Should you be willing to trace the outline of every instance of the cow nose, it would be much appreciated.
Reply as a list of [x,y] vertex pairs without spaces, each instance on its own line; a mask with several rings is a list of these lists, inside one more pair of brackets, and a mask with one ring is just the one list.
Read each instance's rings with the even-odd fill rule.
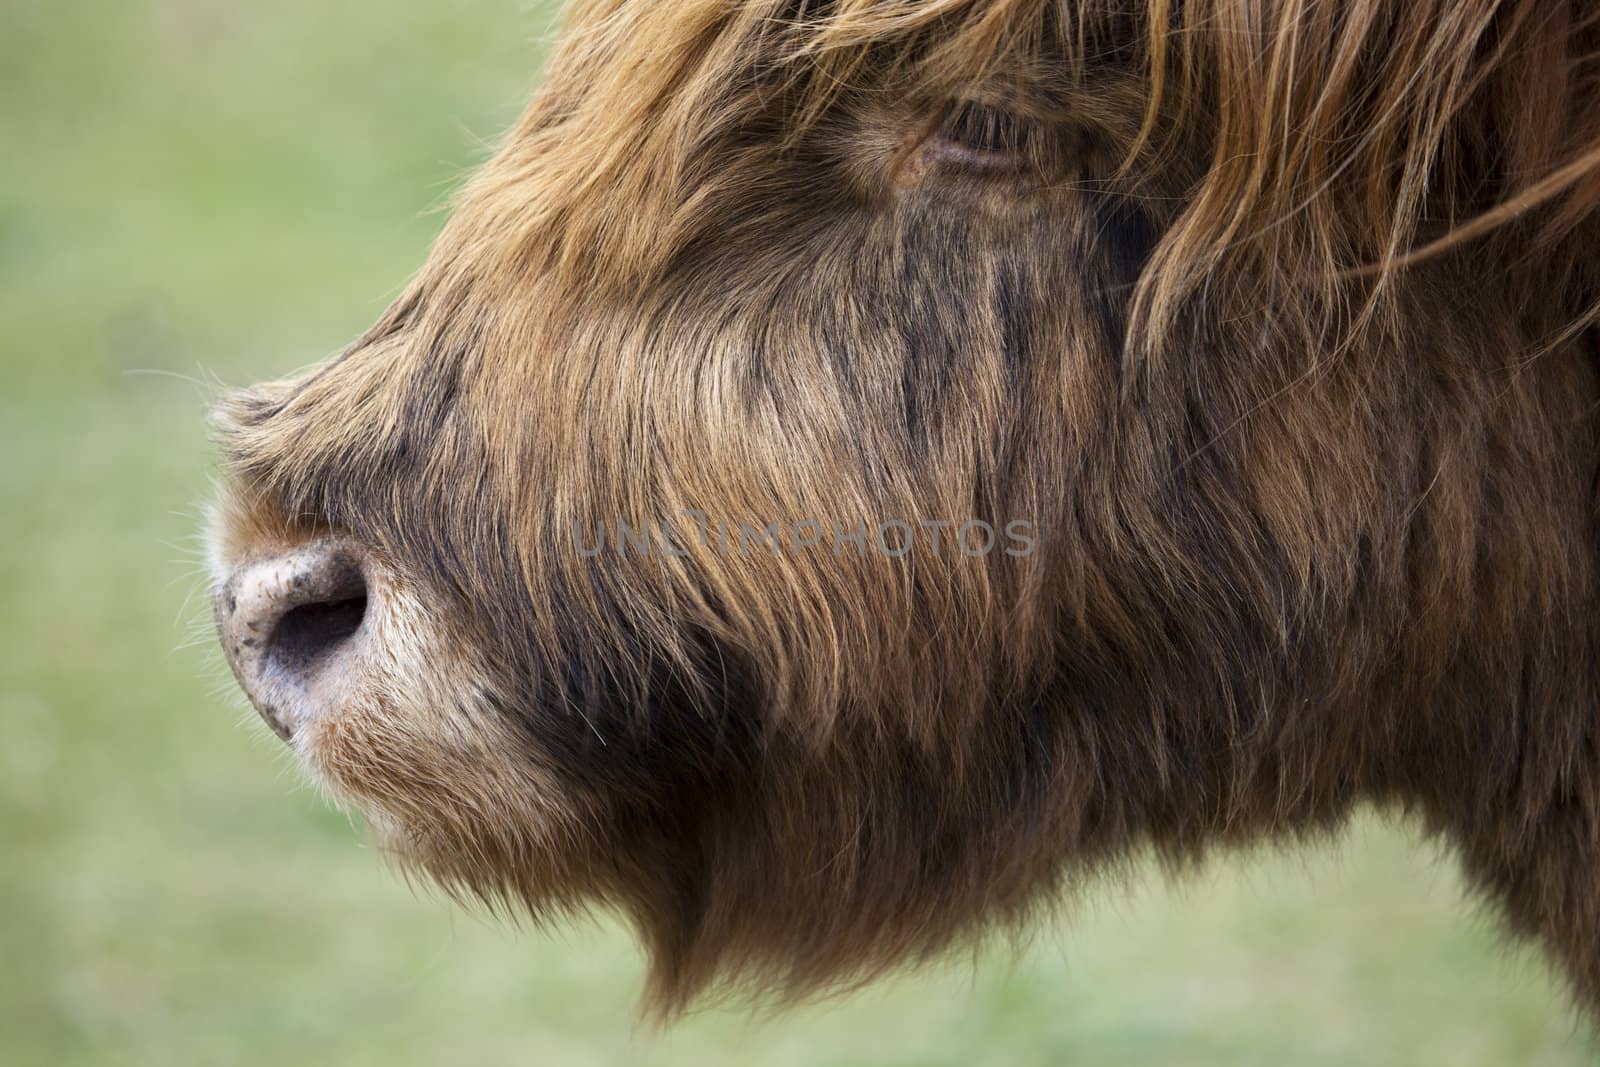
[[348,689],[365,641],[370,587],[362,553],[347,540],[330,538],[292,548],[282,554],[239,565],[215,593],[214,608],[225,653],[236,678],[262,717],[285,740],[291,740],[297,727],[338,706]]

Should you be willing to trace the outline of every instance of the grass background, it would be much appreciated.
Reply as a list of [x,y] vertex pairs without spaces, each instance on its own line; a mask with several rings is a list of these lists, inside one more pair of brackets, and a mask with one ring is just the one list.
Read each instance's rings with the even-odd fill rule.
[[1152,871],[1129,893],[1109,887],[1015,959],[1002,952],[888,983],[854,999],[767,1018],[709,1009],[660,1037],[632,1029],[641,966],[626,935],[604,922],[557,936],[520,933],[453,909],[393,876],[346,818],[327,809],[233,692],[209,641],[185,642],[204,615],[194,536],[211,471],[199,381],[244,382],[301,366],[334,350],[374,318],[423,256],[449,190],[511,119],[534,80],[552,18],[548,5],[507,0],[241,4],[227,0],[7,0],[0,12],[0,788],[0,1065],[255,1064],[1169,1064],[1579,1064],[1598,1052],[1539,961],[1506,948],[1462,894],[1449,861],[1372,816],[1327,851],[1233,857],[1174,887]]

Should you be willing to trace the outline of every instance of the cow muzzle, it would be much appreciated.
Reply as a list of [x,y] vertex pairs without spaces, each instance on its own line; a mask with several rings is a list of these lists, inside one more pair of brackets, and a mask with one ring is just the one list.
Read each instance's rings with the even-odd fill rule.
[[346,703],[366,672],[374,592],[371,561],[362,548],[344,537],[324,537],[270,557],[240,562],[216,587],[213,603],[220,637],[232,671],[257,711],[283,740],[292,741],[297,730],[335,712]]

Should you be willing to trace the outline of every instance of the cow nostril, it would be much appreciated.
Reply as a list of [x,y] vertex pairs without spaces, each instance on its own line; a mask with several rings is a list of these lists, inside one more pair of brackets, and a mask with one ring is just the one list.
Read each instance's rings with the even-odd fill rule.
[[383,606],[383,586],[369,581],[370,554],[350,539],[331,537],[303,544],[284,553],[243,563],[217,588],[213,604],[227,661],[255,708],[283,739],[291,740],[299,726],[337,712],[365,678],[369,633]]
[[367,610],[368,592],[364,575],[354,561],[342,558],[335,561],[315,577],[314,588],[306,593],[307,598],[283,614],[274,625],[267,641],[266,656],[271,665],[293,678],[308,679],[325,659],[337,651],[359,632]]

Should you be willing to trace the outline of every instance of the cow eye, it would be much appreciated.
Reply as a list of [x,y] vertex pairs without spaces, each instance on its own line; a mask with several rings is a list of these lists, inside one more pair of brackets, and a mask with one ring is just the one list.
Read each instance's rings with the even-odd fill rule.
[[962,102],[951,107],[935,133],[940,157],[987,171],[1010,169],[1018,165],[1026,153],[1032,131],[1028,122],[1002,109],[970,102]]

